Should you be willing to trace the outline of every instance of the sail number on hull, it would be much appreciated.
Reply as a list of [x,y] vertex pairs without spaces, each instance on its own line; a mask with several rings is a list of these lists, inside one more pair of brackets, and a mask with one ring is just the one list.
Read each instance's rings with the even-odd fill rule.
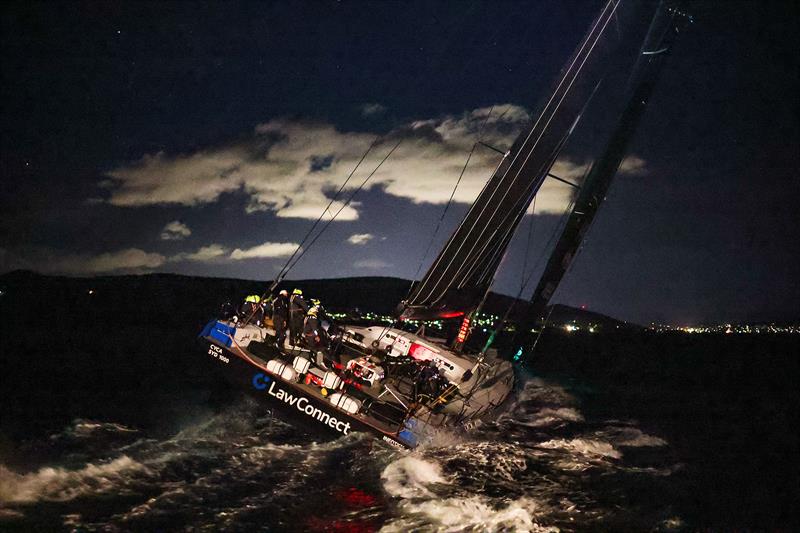
[[209,348],[208,354],[217,359],[227,364],[230,362],[230,359],[224,355],[223,350],[217,346],[212,344]]

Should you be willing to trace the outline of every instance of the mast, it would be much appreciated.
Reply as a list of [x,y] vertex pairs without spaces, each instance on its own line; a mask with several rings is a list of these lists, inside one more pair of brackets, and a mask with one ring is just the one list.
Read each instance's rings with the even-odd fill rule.
[[593,165],[582,186],[561,235],[552,252],[537,286],[532,295],[528,317],[529,323],[525,325],[523,331],[529,332],[534,321],[544,322],[546,307],[577,252],[601,205],[625,155],[627,147],[643,115],[658,78],[676,38],[690,17],[673,7],[665,7],[662,2],[653,18],[628,84],[628,102],[619,116],[617,123],[601,156]]
[[620,0],[608,0],[558,77],[552,92],[531,126],[520,134],[436,259],[420,282],[415,285],[407,300],[401,303],[401,318],[423,320],[460,316],[474,310],[494,279],[499,264],[518,225],[560,151],[568,134],[576,123],[584,104],[596,87],[604,62],[617,44],[613,21]]

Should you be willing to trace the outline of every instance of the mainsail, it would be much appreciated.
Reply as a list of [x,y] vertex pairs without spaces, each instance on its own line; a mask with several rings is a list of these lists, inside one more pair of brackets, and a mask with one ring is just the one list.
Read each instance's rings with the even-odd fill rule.
[[602,65],[618,42],[611,28],[620,0],[608,0],[560,74],[552,92],[532,125],[518,137],[426,274],[403,303],[401,317],[405,319],[430,319],[457,315],[474,309],[489,287],[512,236],[555,160],[569,133],[579,119],[580,113],[598,82]]
[[562,278],[566,272],[595,216],[624,157],[626,148],[644,112],[660,72],[676,38],[688,17],[675,8],[666,8],[662,6],[655,14],[628,83],[627,94],[627,104],[620,114],[616,125],[602,154],[593,165],[582,185],[573,207],[536,288],[533,292],[528,316],[533,320],[544,321],[545,308]]

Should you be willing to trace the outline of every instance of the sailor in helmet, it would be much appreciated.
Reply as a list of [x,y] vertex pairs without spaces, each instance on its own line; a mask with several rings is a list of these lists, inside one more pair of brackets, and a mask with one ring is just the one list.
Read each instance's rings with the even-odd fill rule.
[[310,307],[306,315],[303,328],[303,334],[306,345],[311,352],[315,354],[315,362],[318,367],[328,370],[325,360],[327,357],[327,335],[322,326],[321,319],[321,307],[318,300],[312,300],[312,307]]
[[310,308],[304,299],[303,294],[301,289],[295,288],[289,300],[289,322],[291,341],[292,345],[299,345],[303,332],[304,317]]
[[243,323],[243,324],[254,323],[260,326],[263,318],[263,310],[261,306],[261,297],[256,294],[251,294],[246,297],[240,309],[239,314]]

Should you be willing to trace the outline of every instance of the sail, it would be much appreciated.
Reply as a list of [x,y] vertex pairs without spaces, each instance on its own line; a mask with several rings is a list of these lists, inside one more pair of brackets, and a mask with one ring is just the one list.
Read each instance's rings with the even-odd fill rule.
[[603,62],[617,43],[616,35],[611,31],[619,0],[609,0],[604,6],[557,79],[552,92],[531,126],[521,133],[502,160],[465,216],[425,275],[402,305],[401,319],[430,319],[440,317],[457,316],[474,308],[488,289],[514,232],[558,154],[568,133],[576,123],[582,108],[596,86]]
[[660,72],[675,40],[686,20],[686,16],[674,8],[667,8],[662,5],[653,18],[628,84],[627,93],[627,104],[620,114],[616,125],[602,154],[593,165],[582,185],[573,207],[530,301],[529,318],[534,321],[544,321],[545,308],[567,270],[594,218],[625,155],[625,151],[644,112]]

